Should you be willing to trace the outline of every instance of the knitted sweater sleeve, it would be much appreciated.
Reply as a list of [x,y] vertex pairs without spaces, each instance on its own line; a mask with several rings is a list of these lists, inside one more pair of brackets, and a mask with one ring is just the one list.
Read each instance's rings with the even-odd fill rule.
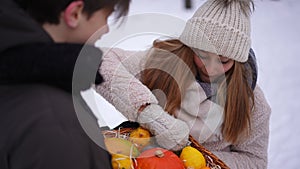
[[255,108],[253,112],[253,117],[251,120],[251,130],[250,137],[246,140],[240,144],[231,146],[231,152],[212,152],[216,155],[228,165],[232,169],[258,169],[267,168],[267,162],[268,158],[267,153],[268,149],[269,127],[269,121],[270,117],[271,109],[265,98],[263,93],[261,89],[257,86],[254,91],[255,99]]
[[147,58],[147,51],[127,51],[120,49],[115,48],[113,49],[103,49],[104,53],[101,65],[99,69],[100,74],[103,76],[104,82],[100,85],[96,86],[96,91],[100,94],[111,103],[131,121],[136,121],[137,116],[137,112],[140,107],[148,103],[153,104],[158,104],[157,100],[150,90],[144,85],[143,85],[139,79],[139,75],[143,69],[145,62]]

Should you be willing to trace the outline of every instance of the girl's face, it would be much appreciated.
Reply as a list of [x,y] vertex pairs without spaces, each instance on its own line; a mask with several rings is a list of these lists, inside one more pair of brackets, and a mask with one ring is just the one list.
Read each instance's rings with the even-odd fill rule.
[[220,56],[216,54],[200,50],[193,50],[195,51],[194,58],[194,63],[196,64],[198,72],[202,81],[207,82],[213,82],[217,80],[222,76],[224,76],[227,71],[231,69],[235,61],[226,57]]

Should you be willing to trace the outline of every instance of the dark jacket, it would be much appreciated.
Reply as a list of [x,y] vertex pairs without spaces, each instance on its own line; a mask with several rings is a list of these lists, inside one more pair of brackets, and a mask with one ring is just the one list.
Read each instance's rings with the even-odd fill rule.
[[14,0],[1,0],[0,11],[0,52],[12,47],[24,44],[40,42],[54,42],[51,38],[40,26],[21,9],[20,9],[18,5],[14,3]]
[[[74,101],[71,96],[73,71],[80,52],[82,52],[82,44],[56,44],[44,30],[20,9],[18,7],[13,0],[1,0],[0,13],[0,129],[0,169],[6,169],[21,168],[40,169],[111,169],[110,156],[104,148],[103,139],[100,130],[98,132],[96,127],[96,121],[91,115],[90,111],[82,99],[78,94],[79,91],[89,87],[91,82],[82,80],[82,84],[78,84],[76,90],[77,94]],[[87,46],[89,52],[83,65],[87,70],[83,73],[92,72],[97,72],[95,66],[101,55],[101,51],[91,46]],[[88,115],[89,122],[92,129],[90,133],[98,133],[93,140],[89,137],[83,129],[77,117],[79,114],[75,112],[74,105],[76,105],[81,114]]]
[[[110,169],[110,157],[107,152],[90,139],[82,128],[74,111],[72,98],[70,94],[57,88],[50,87],[52,86],[29,84],[31,85],[12,85],[8,86],[0,85],[0,135],[0,168],[3,169],[91,169]],[[103,140],[99,131],[99,138]]]

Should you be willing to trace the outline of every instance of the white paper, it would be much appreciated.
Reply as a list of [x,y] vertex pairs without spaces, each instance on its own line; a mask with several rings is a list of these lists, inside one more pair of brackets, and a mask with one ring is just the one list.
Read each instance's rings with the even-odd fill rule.
[[116,127],[125,121],[129,120],[124,116],[111,104],[104,98],[102,96],[95,92],[96,91],[92,88],[89,89],[81,92],[81,94],[83,98],[92,111],[96,118],[97,118],[99,127],[106,127],[106,126],[112,129]]

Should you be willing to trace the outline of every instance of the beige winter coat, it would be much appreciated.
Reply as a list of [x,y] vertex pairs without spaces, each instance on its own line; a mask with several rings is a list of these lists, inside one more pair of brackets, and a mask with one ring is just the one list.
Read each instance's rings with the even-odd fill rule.
[[[200,85],[196,81],[189,86],[182,102],[182,107],[177,113],[177,118],[181,119],[187,123],[190,127],[190,134],[201,144],[216,155],[232,169],[244,169],[267,168],[268,152],[269,122],[271,110],[267,102],[261,89],[258,85],[254,90],[255,100],[255,107],[252,113],[250,137],[238,144],[232,144],[225,141],[222,137],[221,130],[221,126],[223,119],[223,109],[219,106],[208,99]],[[141,106],[147,103],[158,104],[158,101],[150,90],[139,81],[139,74],[143,69],[147,56],[147,51],[126,51],[119,49],[106,50],[101,67],[99,71],[103,75],[105,82],[96,87],[97,92],[106,98],[110,102],[131,121],[135,121],[134,115]]]

